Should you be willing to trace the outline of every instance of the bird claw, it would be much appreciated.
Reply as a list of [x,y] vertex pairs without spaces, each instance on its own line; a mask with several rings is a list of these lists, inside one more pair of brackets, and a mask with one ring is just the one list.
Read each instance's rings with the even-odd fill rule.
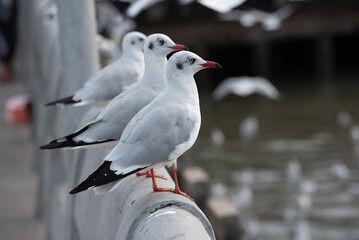
[[[136,173],[136,176],[141,176],[145,175],[147,179],[148,178],[151,178],[152,176],[151,172],[150,171],[150,170],[146,171],[141,171]],[[155,178],[160,178],[164,180],[166,180],[168,179],[163,176],[164,175],[155,174],[154,175]]]
[[194,200],[185,193],[179,190],[173,189],[170,190],[170,191],[176,194],[182,195],[183,196],[194,202]]
[[174,189],[170,188],[165,188],[155,187],[152,189],[156,192],[170,192],[181,195],[185,197],[194,202],[194,200],[185,193],[179,190]]

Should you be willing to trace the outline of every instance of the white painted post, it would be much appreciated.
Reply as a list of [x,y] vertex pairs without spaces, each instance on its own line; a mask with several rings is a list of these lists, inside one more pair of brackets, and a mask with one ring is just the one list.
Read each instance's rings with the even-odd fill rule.
[[[44,77],[31,79],[36,86],[33,96],[42,96],[36,98],[36,125],[42,124],[41,129],[36,127],[35,131],[45,133],[45,135],[38,134],[37,145],[40,145],[54,138],[75,130],[79,127],[79,121],[87,108],[45,108],[43,104],[52,100],[70,95],[98,70],[98,61],[97,48],[95,40],[95,22],[94,1],[80,0],[75,1],[67,0],[52,1],[40,0],[39,8],[40,12],[54,4],[57,9],[56,29],[47,26],[42,27],[43,31],[53,32],[53,39],[48,37],[41,39],[39,36],[36,50],[45,57],[32,64],[33,68],[40,68]],[[37,156],[40,162],[41,170],[41,191],[45,197],[39,198],[43,204],[39,209],[43,208],[45,220],[47,227],[47,239],[66,239],[66,216],[68,204],[67,199],[67,190],[71,182],[74,157],[74,152],[66,150],[39,152]],[[33,37],[39,34],[38,29],[34,27]],[[46,43],[53,43],[53,48],[46,48]],[[42,15],[38,13],[36,17],[41,19]],[[47,60],[57,58],[54,62]],[[54,50],[58,48],[58,54]]]

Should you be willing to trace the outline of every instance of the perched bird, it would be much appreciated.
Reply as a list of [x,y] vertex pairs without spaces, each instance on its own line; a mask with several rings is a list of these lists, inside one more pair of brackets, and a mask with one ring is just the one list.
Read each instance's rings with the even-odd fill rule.
[[210,135],[212,143],[215,146],[222,146],[225,142],[225,136],[222,130],[218,128],[214,128],[213,130],[212,128]]
[[246,97],[252,94],[256,93],[264,96],[273,100],[282,100],[283,96],[269,81],[264,78],[260,77],[253,77],[244,76],[240,77],[231,77],[227,78],[218,85],[215,89],[212,94],[212,99],[216,101],[220,100],[226,96],[230,94],[234,94],[242,97]]
[[[186,194],[181,191],[178,185],[177,176],[177,158],[189,149],[194,144],[199,132],[201,119],[198,92],[193,76],[197,72],[205,68],[218,68],[221,66],[214,62],[204,60],[195,54],[187,51],[183,51],[174,54],[169,60],[166,71],[168,82],[167,88],[152,102],[145,107],[134,116],[124,130],[118,145],[106,156],[102,165],[83,182],[70,192],[71,195],[91,188],[95,188],[116,181],[141,170],[150,170],[152,174],[153,191],[171,191],[189,198]],[[175,188],[171,189],[158,187],[155,180],[154,169],[163,166],[172,166],[172,170],[175,182]]]
[[243,119],[240,123],[238,128],[241,140],[248,141],[254,139],[259,134],[260,130],[259,122],[257,116],[253,114],[250,114],[250,115]]
[[297,183],[301,180],[302,176],[302,168],[301,164],[297,158],[291,158],[288,162],[287,164],[286,173],[287,180],[291,183]]
[[122,47],[122,54],[120,58],[97,73],[86,82],[84,86],[72,95],[68,97],[51,102],[46,104],[46,106],[55,105],[68,105],[77,106],[86,105],[105,106],[109,101],[122,92],[131,85],[141,79],[144,69],[144,65],[143,46],[146,39],[145,35],[139,32],[131,32],[126,34],[123,40]]
[[334,176],[339,179],[348,179],[350,176],[350,171],[348,167],[345,164],[341,163],[335,163],[329,167],[329,172]]
[[340,127],[345,128],[349,127],[352,121],[350,113],[344,110],[341,110],[337,115],[337,121],[340,126]]
[[[120,139],[123,131],[126,126],[136,113],[152,101],[164,90],[167,85],[166,70],[167,59],[166,56],[170,53],[177,50],[187,50],[186,46],[174,43],[169,37],[163,34],[151,34],[147,39],[144,46],[145,68],[144,74],[141,80],[114,98],[100,113],[95,119],[82,128],[71,134],[61,138],[53,140],[49,144],[39,147],[42,149],[49,149],[71,147],[71,148],[97,145],[111,142]],[[117,144],[115,143],[110,144],[111,149]]]

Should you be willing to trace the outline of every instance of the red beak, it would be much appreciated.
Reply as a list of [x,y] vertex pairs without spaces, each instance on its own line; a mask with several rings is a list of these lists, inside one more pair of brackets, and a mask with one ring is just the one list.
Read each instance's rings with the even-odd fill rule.
[[172,47],[168,47],[174,50],[189,50],[189,48],[183,45],[179,44],[174,44],[176,45]]
[[199,64],[202,66],[208,68],[221,68],[221,65],[215,62],[211,61],[205,61],[207,62],[203,64]]

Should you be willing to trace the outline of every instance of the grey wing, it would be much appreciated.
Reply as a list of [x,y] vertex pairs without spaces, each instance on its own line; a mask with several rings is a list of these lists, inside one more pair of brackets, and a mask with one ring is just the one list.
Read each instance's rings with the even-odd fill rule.
[[214,100],[219,100],[232,93],[237,95],[242,96],[246,93],[242,88],[243,88],[243,83],[248,82],[247,77],[231,77],[224,79],[215,89],[212,94],[213,101]]
[[126,89],[130,85],[139,80],[141,74],[135,71],[135,68],[133,68],[127,64],[123,65],[113,64],[108,66],[93,76],[81,89],[76,92],[74,98],[75,100],[80,99],[84,101],[99,101],[112,99]]
[[280,100],[282,96],[281,95],[281,94],[275,86],[270,82],[268,80],[261,77],[259,77],[255,79],[252,80],[256,80],[256,85],[258,93],[263,95],[264,96],[273,100]]
[[103,140],[114,139],[120,139],[123,131],[126,126],[129,122],[136,114],[139,111],[153,100],[156,96],[153,92],[147,90],[141,91],[141,96],[135,88],[134,91],[127,91],[121,94],[111,101],[109,105],[104,109],[94,121],[88,125],[89,127],[86,131],[79,135],[76,140],[81,140],[86,142],[90,142]]
[[212,93],[212,99],[216,101],[217,101],[223,98],[227,95],[229,94],[228,91],[228,86],[226,84],[226,80],[223,81],[216,87]]
[[175,159],[191,147],[198,135],[200,124],[200,115],[196,112],[186,106],[180,105],[168,105],[160,107],[145,109],[135,116],[128,125],[123,133],[120,142],[104,160],[113,161],[110,168],[121,173],[125,173],[141,167],[146,167],[153,164]]

